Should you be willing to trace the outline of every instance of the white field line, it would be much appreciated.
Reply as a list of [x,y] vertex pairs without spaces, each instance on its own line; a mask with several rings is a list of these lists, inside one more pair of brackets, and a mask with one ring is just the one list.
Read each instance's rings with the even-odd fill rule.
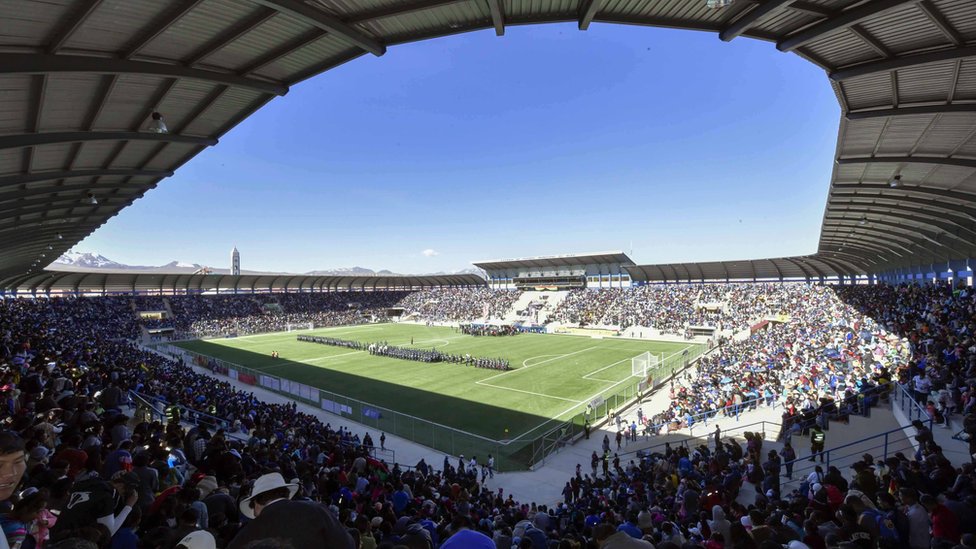
[[[595,379],[590,377],[591,376],[598,373],[622,363],[632,359],[630,358],[626,358],[591,372],[582,376],[582,379]],[[599,380],[602,381],[614,382],[616,380]]]
[[[570,353],[559,355],[553,355],[554,357],[519,369],[506,371],[475,382],[477,384],[482,384],[487,381],[503,376],[527,370],[527,369],[551,362],[557,360],[585,352],[591,350],[599,348],[594,346]],[[537,357],[529,357],[533,359]]]
[[529,361],[538,358],[560,357],[564,355],[561,355],[552,354],[550,355],[539,355],[527,358],[528,359],[523,360],[522,365],[523,367],[527,367],[531,366],[526,363]]
[[557,415],[553,418],[542,422],[531,429],[517,436],[513,437],[505,444],[509,444],[514,441],[518,440],[539,429],[543,426],[551,422],[562,422],[563,420],[556,419],[578,408],[581,404],[586,403],[591,401],[605,392],[629,380],[629,378],[625,378],[609,386],[581,401]]
[[482,386],[504,390],[528,394],[541,397],[576,403],[576,405],[582,404],[583,401],[578,401],[561,397],[535,392],[525,390],[506,387],[489,384],[485,383],[477,382],[476,383]]
[[[594,371],[582,376],[583,379],[587,379],[612,383],[611,385],[594,394],[550,419],[542,422],[526,432],[511,438],[508,442],[518,440],[552,422],[560,422],[559,418],[579,407],[580,404],[590,402],[597,397],[619,385],[629,380],[633,376],[626,377],[619,381],[614,382],[610,380],[606,380],[589,378],[589,376],[631,359],[624,359]],[[675,353],[666,358],[670,358],[679,353],[683,352],[683,350]],[[691,348],[690,344],[685,349]]]

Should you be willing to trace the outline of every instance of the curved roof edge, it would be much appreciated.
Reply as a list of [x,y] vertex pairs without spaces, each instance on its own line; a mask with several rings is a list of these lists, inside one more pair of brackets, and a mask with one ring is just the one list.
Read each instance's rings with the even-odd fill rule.
[[813,255],[744,260],[680,263],[671,264],[639,265],[627,268],[633,280],[639,282],[692,282],[697,281],[764,280],[850,278],[867,275],[868,271],[862,263],[843,257],[825,257],[819,254]]
[[252,274],[238,275],[212,274],[148,273],[119,272],[86,270],[82,271],[45,270],[41,273],[7,278],[0,281],[0,288],[7,291],[30,293],[68,292],[76,293],[173,293],[219,291],[230,292],[305,291],[309,292],[338,291],[406,290],[431,287],[456,286],[485,286],[485,280],[476,274],[404,276],[330,276],[287,274]]

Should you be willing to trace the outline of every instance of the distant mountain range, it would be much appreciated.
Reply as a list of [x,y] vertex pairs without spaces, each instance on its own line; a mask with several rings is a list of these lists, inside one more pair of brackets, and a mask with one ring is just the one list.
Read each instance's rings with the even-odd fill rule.
[[[119,263],[96,253],[86,252],[67,252],[57,259],[49,268],[55,270],[113,270],[139,272],[191,274],[205,267],[201,264],[178,261],[172,261],[162,266],[135,266]],[[325,270],[316,270],[301,274],[316,276],[402,276],[404,275],[387,270],[376,271],[358,266]],[[448,272],[426,273],[419,276],[432,275],[443,275],[474,274],[485,277],[485,273],[480,269],[472,267],[454,272]],[[209,268],[213,274],[229,274],[230,270],[226,268]],[[289,274],[242,270],[242,274]]]

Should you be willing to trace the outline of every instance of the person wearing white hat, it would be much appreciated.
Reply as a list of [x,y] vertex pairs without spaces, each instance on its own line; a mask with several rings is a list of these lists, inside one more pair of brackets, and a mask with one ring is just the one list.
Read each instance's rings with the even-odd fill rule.
[[174,549],[216,549],[216,541],[213,535],[204,530],[198,530],[187,535],[181,539]]
[[253,541],[274,538],[289,542],[293,547],[301,548],[325,547],[339,549],[353,549],[353,541],[345,530],[325,506],[312,502],[290,500],[297,493],[298,487],[295,483],[286,483],[280,473],[268,473],[257,478],[248,496],[242,499],[239,506],[242,514],[250,519],[230,543],[227,549],[241,549]]

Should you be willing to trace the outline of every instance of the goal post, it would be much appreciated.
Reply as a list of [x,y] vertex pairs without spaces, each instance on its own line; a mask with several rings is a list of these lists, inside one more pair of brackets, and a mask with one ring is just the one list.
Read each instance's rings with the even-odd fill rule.
[[661,362],[658,356],[648,351],[636,356],[632,358],[632,376],[643,378],[647,378],[649,374],[660,367]]

